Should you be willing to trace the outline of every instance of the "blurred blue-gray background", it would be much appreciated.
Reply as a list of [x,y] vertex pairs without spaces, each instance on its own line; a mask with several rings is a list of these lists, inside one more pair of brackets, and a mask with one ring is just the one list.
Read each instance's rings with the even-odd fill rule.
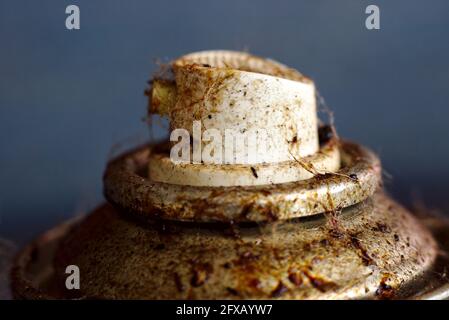
[[[147,81],[156,69],[155,60],[173,58],[188,52],[207,49],[248,50],[252,53],[273,58],[289,65],[312,77],[335,115],[337,127],[341,135],[368,145],[381,155],[386,170],[393,177],[386,180],[388,189],[404,203],[410,205],[413,199],[420,199],[428,206],[448,211],[449,149],[449,0],[358,1],[354,0],[331,1],[139,1],[102,0],[90,1],[43,1],[1,0],[0,5],[0,235],[22,243],[46,228],[75,214],[85,212],[102,201],[102,173],[113,146],[121,143],[127,145],[148,138],[148,129],[142,119],[145,114],[146,100],[143,93]],[[365,9],[368,4],[377,4],[381,11],[381,30],[371,32],[365,28]],[[65,7],[70,4],[78,5],[81,12],[81,29],[69,31],[65,27]]]

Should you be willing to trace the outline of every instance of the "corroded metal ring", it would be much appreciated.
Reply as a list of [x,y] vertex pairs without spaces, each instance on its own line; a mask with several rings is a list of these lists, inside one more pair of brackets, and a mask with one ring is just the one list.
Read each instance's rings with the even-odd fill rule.
[[80,222],[82,217],[80,216],[63,223],[49,230],[37,238],[20,251],[18,255],[15,257],[13,266],[10,271],[11,283],[14,299],[44,300],[51,300],[64,298],[57,293],[59,288],[51,284],[54,276],[52,263],[54,253],[59,246],[59,241],[64,237]]
[[200,187],[176,185],[151,181],[147,177],[146,171],[151,151],[154,146],[147,145],[130,152],[110,162],[107,167],[104,177],[104,194],[109,201],[123,210],[148,218],[159,218],[171,220],[212,222],[216,221],[253,222],[297,218],[340,209],[360,202],[372,195],[378,187],[381,180],[381,168],[379,159],[370,151],[359,145],[343,141],[340,147],[342,163],[342,168],[336,173],[316,176],[307,180],[281,184],[246,187]]

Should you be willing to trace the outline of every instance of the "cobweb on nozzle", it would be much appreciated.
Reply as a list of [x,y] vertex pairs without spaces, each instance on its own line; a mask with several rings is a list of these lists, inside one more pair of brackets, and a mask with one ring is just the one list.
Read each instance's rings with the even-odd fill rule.
[[150,114],[149,110],[151,109],[151,90],[152,82],[157,79],[160,80],[173,80],[174,76],[171,61],[167,58],[163,59],[155,59],[154,62],[157,67],[147,82],[148,85],[143,94],[148,97],[148,103],[145,116],[144,115],[143,120],[146,124],[148,129],[149,144],[154,144],[161,141],[161,140],[165,140],[168,136],[169,128],[169,122],[167,118],[160,116],[156,114]]
[[[334,114],[327,104],[324,98],[316,88],[316,93],[317,109],[319,117],[319,124],[318,124],[320,128],[329,128],[330,135],[336,140],[340,146],[342,140],[338,134],[336,129],[335,122]],[[388,181],[392,180],[392,175],[388,172],[382,167],[382,171],[381,172],[382,178],[380,181],[380,186],[384,186],[384,181]],[[324,122],[320,115],[324,115],[325,118]],[[349,176],[346,176],[350,179],[355,180]],[[340,175],[337,173],[332,173],[335,175]],[[376,156],[380,157],[377,153]]]
[[[147,134],[137,133],[121,139],[115,142],[111,147],[108,156],[108,160],[111,160],[123,153],[147,144],[154,144],[167,138],[169,129],[169,124],[168,119],[155,114],[149,114],[149,105],[141,107],[144,113],[141,120],[147,128]],[[144,90],[145,97],[149,95],[152,82],[155,79],[173,79],[173,74],[171,65],[168,59],[161,60],[156,58],[154,62],[157,67],[155,73],[154,71],[149,81],[147,81],[148,85]],[[148,103],[150,103],[150,99],[148,99]]]
[[[315,91],[316,93],[317,109],[319,117],[318,118],[318,123],[320,127],[323,126],[329,126],[331,130],[333,136],[339,141],[340,139],[337,133],[335,125],[335,121],[333,112],[328,106],[324,98],[318,90],[317,88]],[[324,120],[322,120],[321,115],[323,115],[327,118]]]

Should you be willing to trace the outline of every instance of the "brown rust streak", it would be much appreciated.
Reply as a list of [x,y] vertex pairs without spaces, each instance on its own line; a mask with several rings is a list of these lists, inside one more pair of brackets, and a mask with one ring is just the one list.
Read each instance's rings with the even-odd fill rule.
[[306,268],[302,270],[302,272],[308,279],[313,287],[323,293],[337,288],[338,286],[334,282],[330,281],[318,276],[311,273],[309,269]]

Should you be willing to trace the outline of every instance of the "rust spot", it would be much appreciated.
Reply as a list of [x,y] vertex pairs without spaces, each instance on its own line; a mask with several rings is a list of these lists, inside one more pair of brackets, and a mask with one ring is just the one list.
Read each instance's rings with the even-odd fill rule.
[[291,272],[288,277],[289,281],[296,286],[300,286],[303,282],[303,280],[301,276],[297,273],[295,272]]
[[325,292],[329,290],[331,290],[337,287],[337,286],[334,282],[326,280],[317,276],[313,275],[309,272],[310,271],[306,269],[302,271],[304,275],[308,278],[310,282],[313,287],[321,292]]
[[367,266],[370,265],[375,265],[375,263],[368,253],[366,249],[362,246],[359,240],[356,236],[357,235],[350,235],[350,239],[352,246],[358,250],[360,258],[362,259],[363,264]]
[[292,138],[292,140],[288,142],[292,144],[293,144],[297,143],[298,139],[297,140],[297,135],[296,135]]
[[272,291],[271,296],[273,298],[279,297],[285,293],[288,289],[283,283],[282,281],[279,281],[278,286]]
[[266,212],[266,216],[268,220],[272,222],[280,220],[279,219],[279,217],[272,212],[274,211],[269,210]]
[[175,272],[174,274],[174,278],[175,284],[179,292],[183,292],[185,290],[185,286],[184,286],[178,273]]
[[260,289],[260,284],[261,284],[259,279],[255,278],[254,278],[250,280],[248,284],[251,287],[255,289]]
[[246,252],[241,253],[237,259],[233,261],[233,265],[239,267],[243,273],[248,274],[254,273],[257,268],[257,264],[254,262],[259,259],[259,256],[254,255],[253,253],[249,251],[244,251]]
[[271,194],[273,193],[269,190],[260,190],[259,192],[262,194],[266,196]]
[[377,224],[376,222],[376,226],[371,229],[374,231],[376,231],[384,233],[389,233],[390,231],[389,227],[386,224],[378,222]]
[[249,214],[251,210],[253,205],[252,203],[247,203],[249,204],[245,204],[242,209],[240,213],[240,217],[244,219],[247,219],[248,215]]
[[345,234],[340,230],[336,228],[332,228],[334,229],[329,230],[329,235],[334,238],[339,239],[344,238]]
[[381,299],[392,299],[394,296],[394,290],[391,286],[387,284],[388,277],[386,276],[384,276],[381,280],[381,281],[375,293],[378,298]]
[[239,295],[239,292],[235,289],[230,287],[226,287],[226,289],[228,292],[229,293],[232,295],[237,296]]
[[204,284],[207,280],[209,276],[212,272],[212,267],[210,264],[206,263],[201,263],[199,264],[193,265],[192,271],[193,275],[191,279],[191,285],[194,287],[198,287]]
[[264,208],[257,208],[257,211],[259,211],[261,215],[265,216],[267,219],[267,220],[272,222],[280,220],[279,219],[279,217],[274,213],[272,209],[271,204]]

